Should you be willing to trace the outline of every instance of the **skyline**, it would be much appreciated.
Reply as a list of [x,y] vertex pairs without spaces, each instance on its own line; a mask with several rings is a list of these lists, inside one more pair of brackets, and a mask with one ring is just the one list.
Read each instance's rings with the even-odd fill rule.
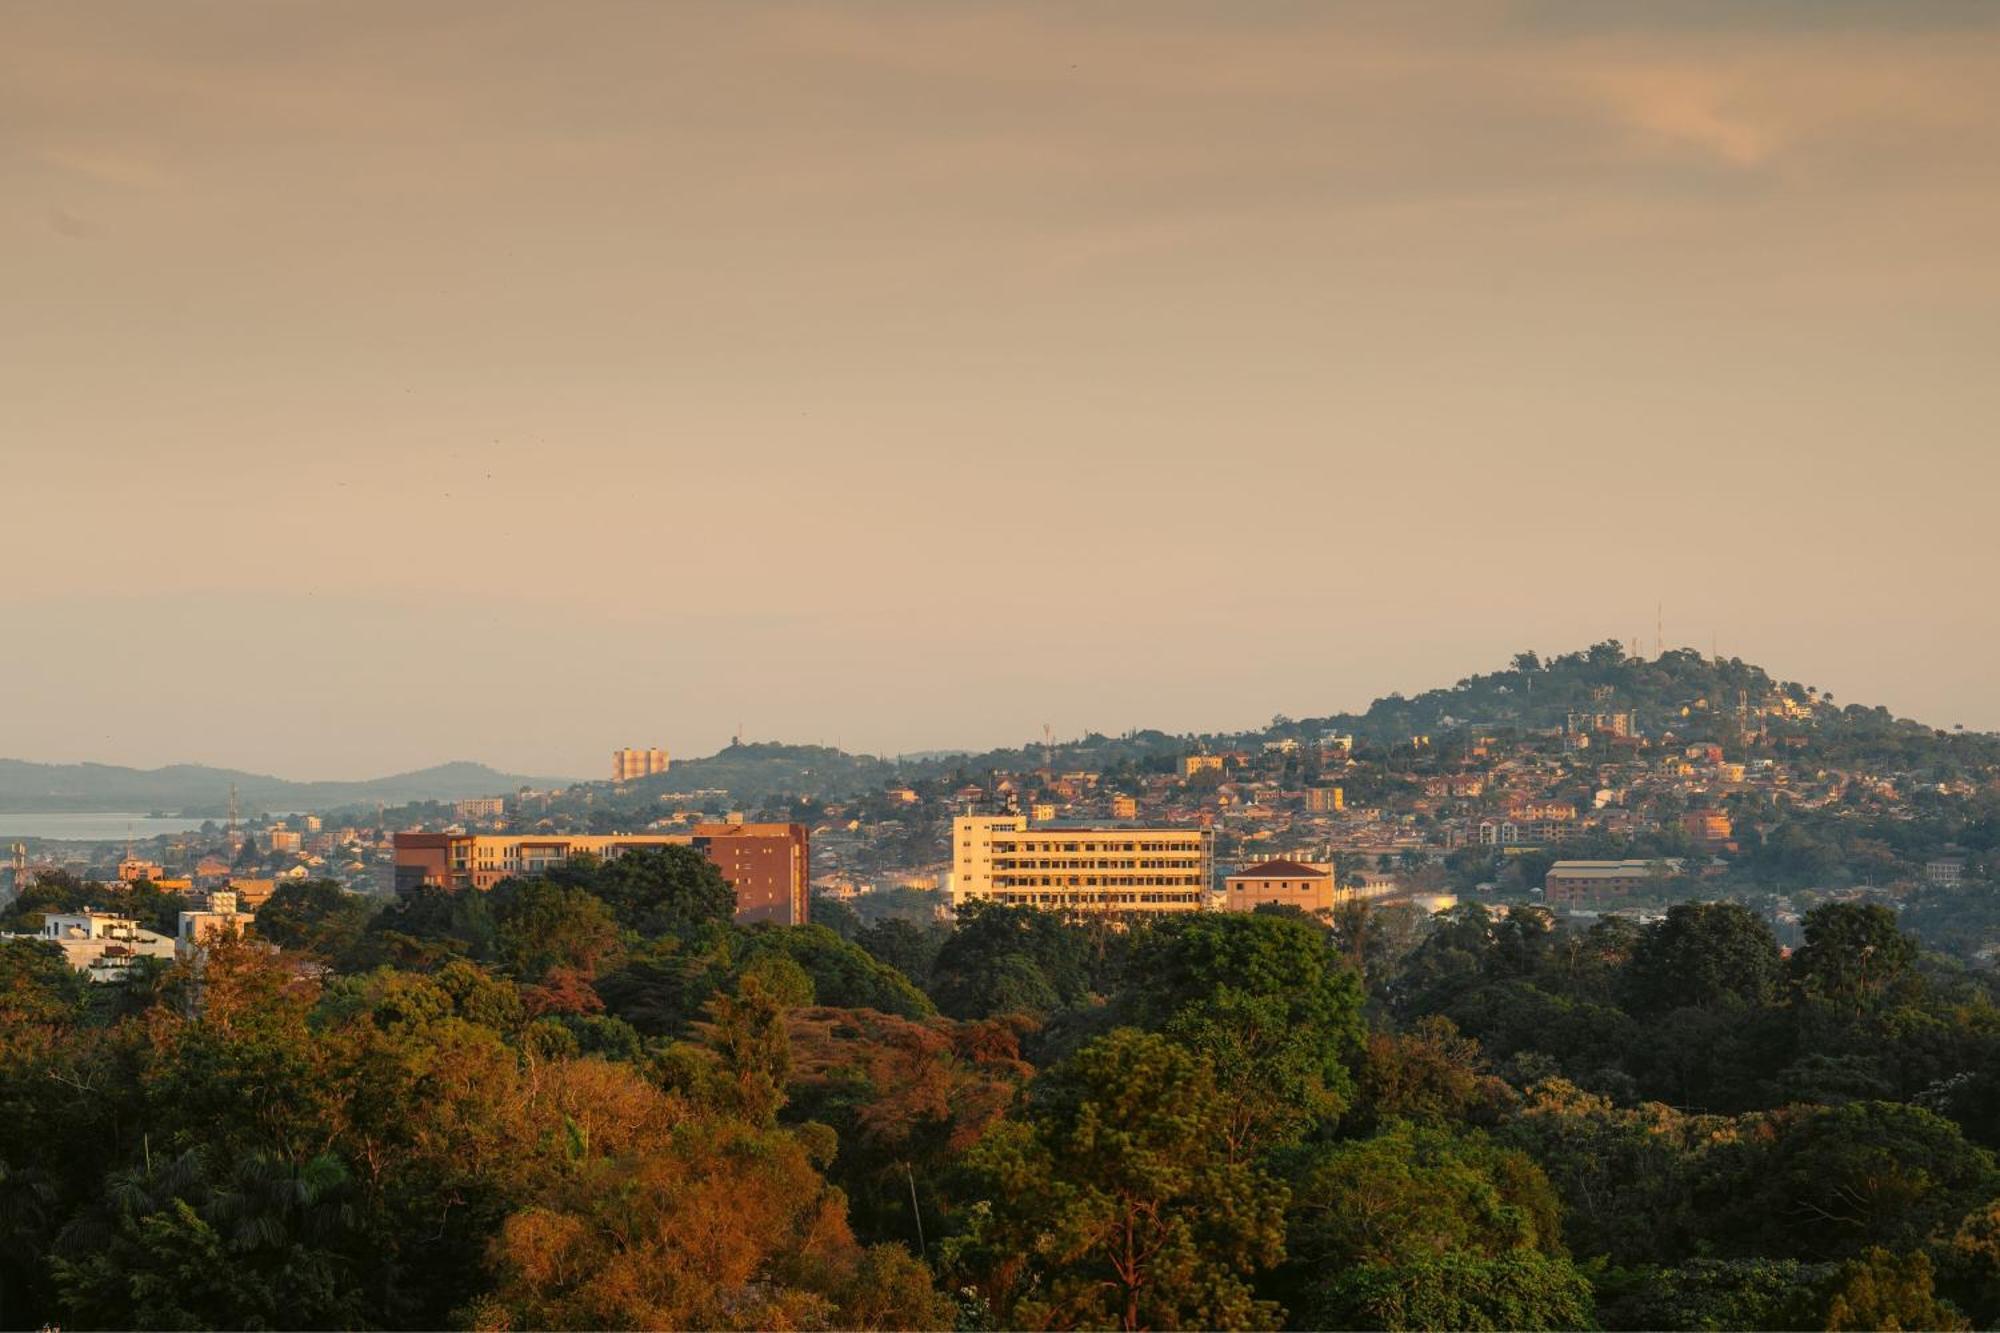
[[2000,629],[1961,588],[1995,566],[1992,345],[2000,329],[2000,111],[1984,93],[2000,49],[2000,14],[1970,3],[1685,5],[1653,15],[1499,0],[1470,6],[1157,5],[1141,29],[1060,5],[428,6],[8,6],[0,77],[0,237],[13,256],[0,301],[0,753],[41,762],[209,763],[301,778],[360,778],[468,758],[510,771],[594,775],[618,744],[708,754],[734,734],[888,754],[1144,727],[1211,731],[1338,711],[1607,638],[1688,642],[1941,727],[2000,728],[1990,669]]
[[[130,764],[101,758],[55,759],[24,755],[0,755],[0,762],[17,761],[43,765],[93,764],[147,771],[183,765],[236,770],[286,781],[366,781],[460,763],[472,763],[517,776],[529,776],[529,769],[480,755],[446,755],[407,769],[381,769],[332,775],[249,768],[193,757],[152,764]],[[855,755],[895,760],[962,754],[970,757],[997,749],[1033,749],[1044,742],[1039,730],[1033,734],[1001,738],[978,745],[943,745],[895,750],[874,750],[801,737],[743,735],[744,744],[828,745]],[[1183,736],[1247,734],[1264,730],[1277,715],[1226,726],[1159,727],[1143,723],[1115,728],[1086,725],[1073,732],[1052,731],[1058,744],[1076,741],[1091,733],[1114,736],[1152,731]],[[1303,719],[1364,713],[1370,704],[1392,692],[1412,696],[1455,683],[1446,679],[1423,685],[1394,690],[1351,705],[1282,714]],[[1881,701],[1851,697],[1814,681],[1770,670],[1773,682],[1808,684],[1842,707],[1852,703],[1875,708]],[[573,771],[547,770],[533,776],[576,782],[603,781],[603,772],[585,768]],[[667,745],[674,764],[713,756],[737,739],[732,735],[710,749],[676,750]],[[1531,649],[1545,660],[1563,652],[1578,652],[1592,645],[1580,644],[1564,649]],[[1726,652],[1714,660],[1735,659],[1768,670],[1767,664]],[[1501,670],[1507,664],[1496,661],[1459,677]],[[1922,717],[1911,719],[1944,731],[1963,724],[1944,724]],[[1666,644],[1666,651],[1696,651],[1692,645]],[[1657,654],[1641,647],[1640,660],[1648,660]],[[1891,709],[1897,717],[1908,716]]]

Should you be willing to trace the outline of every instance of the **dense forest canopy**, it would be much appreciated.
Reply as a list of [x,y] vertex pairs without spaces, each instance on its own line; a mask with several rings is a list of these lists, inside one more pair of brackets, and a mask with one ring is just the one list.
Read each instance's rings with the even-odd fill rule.
[[[1461,906],[1432,920],[1352,903],[1327,923],[1290,913],[1202,914],[1117,925],[1000,906],[974,907],[953,927],[899,920],[737,928],[728,888],[694,852],[666,848],[456,895],[429,889],[385,906],[314,883],[284,885],[259,916],[258,936],[112,986],[90,986],[40,942],[0,943],[0,1322],[10,1327],[1577,1328],[1986,1328],[2000,1316],[2000,1015],[1991,981],[1921,951],[1884,908],[1843,902],[1815,908],[1789,955],[1759,916],[1729,903],[1685,902],[1647,925],[1616,918],[1567,929],[1541,908]],[[9,909],[16,929],[99,889],[56,880]]]

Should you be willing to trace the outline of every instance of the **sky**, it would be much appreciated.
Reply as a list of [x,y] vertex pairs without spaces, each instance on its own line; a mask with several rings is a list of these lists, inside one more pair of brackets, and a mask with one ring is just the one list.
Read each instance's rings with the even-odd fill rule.
[[463,758],[531,774],[599,776],[618,744],[706,754],[736,735],[893,753],[1144,727],[1211,731],[1338,711],[1605,638],[1701,647],[1937,724],[1999,729],[2000,473],[2000,7],[1982,2],[1505,0],[1098,4],[193,0],[0,3],[0,755],[48,761],[208,762],[308,778],[362,777]]

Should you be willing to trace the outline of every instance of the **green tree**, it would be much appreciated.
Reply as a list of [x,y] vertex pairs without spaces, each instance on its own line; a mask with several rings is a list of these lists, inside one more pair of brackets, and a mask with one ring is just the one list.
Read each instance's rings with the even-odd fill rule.
[[1526,1153],[1498,1146],[1478,1131],[1463,1133],[1394,1121],[1371,1138],[1315,1146],[1303,1151],[1292,1177],[1288,1246],[1292,1263],[1308,1274],[1354,1265],[1393,1265],[1452,1252],[1496,1256],[1521,1247],[1562,1254],[1560,1207],[1554,1188]]
[[1878,904],[1830,903],[1808,911],[1803,924],[1805,943],[1789,959],[1791,976],[1803,995],[1842,1010],[1858,1012],[1878,1005],[1914,977],[1917,949],[1914,939],[1899,930],[1895,913]]
[[550,873],[557,882],[586,891],[604,903],[619,926],[648,938],[664,935],[688,937],[724,926],[734,917],[736,895],[713,862],[693,848],[668,846],[633,850],[605,860],[582,856]]
[[1284,1187],[1229,1154],[1222,1139],[1229,1110],[1202,1059],[1161,1036],[1123,1029],[1090,1043],[1039,1081],[1027,1119],[997,1124],[970,1156],[969,1173],[986,1204],[952,1250],[952,1263],[980,1283],[1002,1319],[1015,1326],[1153,1328],[1274,1326],[1277,1308],[1256,1299],[1246,1278],[1282,1257]]
[[360,942],[368,922],[381,907],[381,902],[349,892],[333,881],[315,880],[282,883],[256,913],[256,935],[283,949],[309,951],[329,960],[345,959]]
[[1768,925],[1752,911],[1732,902],[1682,903],[1670,908],[1664,919],[1643,928],[1625,971],[1621,997],[1627,1009],[1637,1016],[1654,1016],[1682,1007],[1771,1005],[1779,996],[1783,968],[1778,945]]
[[1972,1327],[1959,1310],[1936,1295],[1933,1286],[1933,1265],[1922,1251],[1899,1256],[1881,1248],[1872,1248],[1842,1264],[1829,1282],[1822,1327],[1832,1333],[1839,1331],[1964,1330]]
[[1163,1032],[1206,1058],[1228,1110],[1223,1132],[1231,1153],[1248,1157],[1274,1144],[1296,1141],[1315,1124],[1338,1119],[1352,1096],[1349,1063],[1359,1057],[1363,1034],[1360,985],[1324,931],[1297,919],[1259,914],[1194,914],[1161,923],[1138,940],[1130,966],[1135,982],[1128,996],[1129,1010],[1140,1025]]
[[1895,1102],[1857,1102],[1807,1110],[1794,1121],[1778,1120],[1775,1142],[1757,1138],[1741,1143],[1699,1191],[1711,1208],[1704,1229],[1713,1243],[1736,1254],[1842,1260],[1877,1246],[1905,1254],[1949,1235],[1970,1210],[2000,1194],[2000,1175],[1991,1152],[1967,1143],[1955,1124],[1921,1108]]
[[586,890],[546,879],[508,881],[492,891],[498,956],[519,980],[539,981],[558,969],[593,976],[618,948],[618,929],[606,905]]
[[1561,1330],[1595,1328],[1591,1285],[1568,1259],[1531,1250],[1515,1250],[1494,1258],[1457,1253],[1419,1259],[1406,1264],[1349,1269],[1326,1282],[1305,1314],[1305,1324],[1316,1327],[1399,1330]]
[[839,1007],[872,1009],[909,1018],[924,1018],[937,1012],[930,999],[894,968],[876,960],[861,946],[843,939],[825,926],[808,925],[791,927],[759,926],[753,928],[744,936],[740,954],[748,961],[773,952],[793,959],[811,977],[817,1003]]

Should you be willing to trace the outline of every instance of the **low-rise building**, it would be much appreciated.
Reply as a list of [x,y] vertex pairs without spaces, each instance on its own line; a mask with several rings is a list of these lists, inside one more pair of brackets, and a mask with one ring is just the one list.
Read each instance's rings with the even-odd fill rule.
[[203,909],[185,910],[179,913],[175,946],[179,956],[185,959],[196,959],[218,940],[246,935],[255,922],[255,913],[239,909],[236,894],[227,890],[215,890],[208,895],[207,904]]
[[149,957],[170,961],[175,957],[175,941],[139,926],[136,919],[95,909],[72,913],[45,914],[39,934],[7,936],[16,939],[35,939],[58,946],[71,967],[86,974],[91,981],[101,983],[120,981],[139,958]]
[[1263,905],[1292,906],[1308,913],[1330,912],[1338,899],[1337,881],[1330,864],[1274,859],[1250,866],[1226,877],[1222,905],[1224,911],[1249,912]]
[[1658,885],[1660,881],[1680,870],[1682,862],[1675,857],[1663,860],[1558,860],[1548,872],[1544,884],[1544,901],[1551,908],[1573,907],[1592,900],[1623,895]]
[[737,894],[736,920],[741,923],[765,921],[788,925],[808,922],[811,873],[809,835],[802,824],[702,823],[686,833],[588,835],[579,834],[491,835],[440,833],[398,833],[394,841],[395,886],[402,893],[427,885],[453,889],[489,890],[504,880],[539,875],[585,853],[602,859],[636,849],[676,846],[693,848],[715,864]]
[[1944,888],[1957,888],[1962,882],[1966,861],[1959,857],[1941,857],[1927,861],[1925,867],[1925,881],[1927,885]]

